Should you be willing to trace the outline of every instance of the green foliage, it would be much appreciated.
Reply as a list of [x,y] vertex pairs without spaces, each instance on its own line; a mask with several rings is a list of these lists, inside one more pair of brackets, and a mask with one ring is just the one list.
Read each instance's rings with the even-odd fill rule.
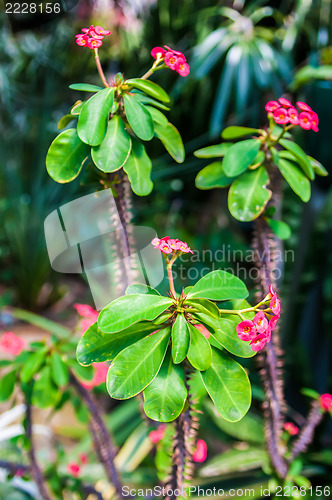
[[252,164],[254,159],[255,159],[261,145],[260,141],[252,139],[241,141],[235,144],[226,152],[222,165],[226,175],[229,177],[234,177],[240,174],[246,170]]
[[243,299],[248,296],[248,292],[243,282],[237,277],[229,273],[220,270],[209,273],[199,280],[188,293],[188,298],[192,298],[194,297],[220,301],[220,300],[237,299]]
[[187,355],[190,341],[191,338],[188,324],[185,318],[182,314],[178,314],[172,326],[172,352],[173,362],[177,364],[181,363],[185,359]]
[[281,173],[290,186],[297,195],[305,202],[309,201],[311,193],[311,188],[310,183],[308,179],[304,174],[294,163],[289,161],[285,159],[279,159],[279,169]]
[[154,129],[153,120],[151,115],[144,105],[140,103],[131,96],[126,93],[123,98],[125,111],[129,124],[137,137],[145,141],[150,141],[153,137],[154,133]]
[[153,186],[151,179],[152,162],[146,152],[144,145],[140,142],[133,138],[132,141],[132,148],[130,156],[125,163],[123,168],[127,175],[132,187],[134,193],[140,196],[145,196],[151,193]]
[[212,353],[210,344],[208,341],[200,331],[192,325],[188,323],[190,334],[190,342],[188,351],[187,356],[189,362],[196,370],[201,371],[207,370],[211,366],[212,358]]
[[84,104],[81,110],[78,121],[77,130],[78,135],[81,141],[91,146],[99,146],[103,140],[106,133],[109,113],[113,104],[114,94],[114,88],[105,88],[94,95],[87,101]]

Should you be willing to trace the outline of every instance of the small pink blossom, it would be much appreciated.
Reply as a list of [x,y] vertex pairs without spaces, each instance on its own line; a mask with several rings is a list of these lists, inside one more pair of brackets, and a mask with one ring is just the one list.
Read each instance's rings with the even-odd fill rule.
[[148,435],[151,442],[155,444],[159,442],[164,436],[166,428],[166,424],[161,424],[157,429],[150,432],[149,431],[149,435]]
[[86,46],[88,45],[88,41],[89,37],[86,35],[79,34],[81,35],[76,35],[76,41],[77,45],[82,46]]
[[300,113],[298,118],[300,127],[306,130],[310,130],[312,125],[311,119],[312,121],[311,114],[311,113],[302,111],[304,112],[302,112]]
[[87,41],[87,44],[90,49],[95,49],[101,47],[102,43],[102,40],[93,38],[89,38]]
[[309,112],[312,112],[312,110],[310,106],[303,102],[299,101],[296,103],[298,107],[301,111]]
[[6,353],[14,356],[18,356],[23,350],[26,346],[26,341],[19,336],[18,336],[13,332],[6,332],[1,336],[0,343],[0,350],[1,350]]
[[321,408],[332,413],[332,395],[328,393],[325,393],[320,396],[319,400]]
[[111,32],[108,30],[106,30],[100,26],[96,26],[90,25],[90,27],[81,29],[82,33],[75,35],[76,39],[76,43],[80,46],[86,46],[92,49],[97,49],[102,45],[104,36],[108,36]]
[[278,99],[279,102],[283,107],[288,108],[293,107],[292,103],[287,99],[281,97],[281,98]]
[[281,107],[280,104],[276,101],[269,101],[265,106],[265,110],[269,112],[274,112],[277,108]]
[[95,26],[92,31],[98,35],[107,36],[111,34],[111,31],[107,30],[106,30],[100,26]]
[[154,59],[158,59],[157,58],[159,54],[159,57],[163,58],[166,53],[166,50],[164,48],[157,46],[158,47],[154,47],[151,51],[151,55]]
[[281,307],[281,303],[279,299],[278,300],[277,295],[274,295],[271,300],[270,303],[270,307],[273,313],[278,316],[280,315]]
[[266,336],[264,333],[260,333],[262,334],[257,335],[250,343],[252,350],[257,352],[263,349],[267,342],[268,341]]
[[81,332],[82,334],[95,323],[98,319],[99,313],[91,307],[89,305],[83,304],[78,304],[78,303],[73,305],[73,306],[77,311],[79,315],[83,317],[83,318],[80,323],[81,328]]
[[79,455],[79,459],[82,464],[87,464],[89,461],[88,456],[84,453],[80,453]]
[[271,338],[271,331],[272,333],[271,327],[269,324],[264,332],[263,332],[267,339],[267,343],[270,342]]
[[168,236],[167,236],[160,239],[158,238],[154,238],[151,242],[151,243],[154,247],[155,248],[160,250],[164,253],[168,254],[178,251],[184,253],[192,253],[193,255],[193,252],[190,248],[187,243],[177,239],[173,239]]
[[289,435],[293,436],[298,434],[299,430],[299,428],[294,424],[290,422],[286,422],[284,425],[284,430],[289,433]]
[[163,46],[169,51],[172,52],[178,56],[178,57],[182,57],[186,62],[186,59],[183,53],[179,51],[177,51],[173,49],[166,45]]
[[289,117],[285,108],[278,108],[273,112],[273,116],[277,124],[287,124],[289,121]]
[[272,332],[274,330],[278,321],[280,317],[279,315],[274,315],[276,316],[272,317],[269,323],[269,326]]
[[178,57],[174,52],[166,52],[164,59],[165,63],[170,69],[175,70],[176,70],[176,65]]
[[107,363],[105,362],[101,362],[103,363],[93,363],[94,373],[92,380],[88,380],[81,381],[81,384],[87,389],[92,389],[106,382],[108,369],[109,367]]
[[71,462],[67,464],[67,472],[73,476],[74,477],[78,477],[80,474],[80,465],[76,462]]
[[317,113],[313,112],[311,114],[311,126],[313,131],[317,132],[320,130],[318,129],[319,119]]
[[299,123],[298,115],[298,111],[294,108],[292,107],[288,109],[289,121],[294,125],[298,125]]
[[202,333],[206,339],[210,339],[209,338],[211,334],[207,328],[202,324],[195,324],[194,327]]
[[169,246],[167,242],[160,242],[159,247],[158,247],[163,253],[168,254],[172,253],[172,248]]
[[180,76],[185,77],[190,73],[190,69],[189,65],[185,62],[185,60],[180,57],[179,57],[176,63],[176,67],[175,68],[177,72]]
[[202,439],[198,439],[197,441],[196,448],[193,453],[192,458],[194,462],[203,462],[206,460],[207,456],[207,446],[206,442]]
[[268,321],[264,313],[264,312],[261,311],[257,313],[253,319],[253,322],[256,328],[258,333],[264,333],[268,326]]
[[256,328],[254,323],[250,320],[244,320],[237,325],[236,330],[240,339],[244,341],[249,341],[255,338],[256,336]]

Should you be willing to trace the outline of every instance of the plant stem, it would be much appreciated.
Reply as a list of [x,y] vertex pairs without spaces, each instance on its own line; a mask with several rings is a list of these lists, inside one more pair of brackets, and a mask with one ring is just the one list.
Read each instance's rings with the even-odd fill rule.
[[170,291],[173,298],[176,298],[176,293],[174,285],[173,275],[172,270],[172,264],[171,262],[166,266],[167,268],[167,272],[169,281]]
[[311,409],[308,415],[306,423],[302,428],[296,440],[295,440],[291,450],[290,462],[296,458],[300,453],[305,451],[312,440],[315,429],[321,421],[323,417],[323,413],[321,409],[318,401],[313,401],[312,404]]
[[107,81],[101,65],[98,53],[98,49],[96,47],[94,50],[94,55],[97,68],[99,74],[102,81],[105,86],[106,87],[110,87],[110,86]]
[[156,71],[166,66],[164,65],[158,66],[159,62],[163,59],[161,58],[157,58],[157,59],[152,66],[140,79],[147,79]]

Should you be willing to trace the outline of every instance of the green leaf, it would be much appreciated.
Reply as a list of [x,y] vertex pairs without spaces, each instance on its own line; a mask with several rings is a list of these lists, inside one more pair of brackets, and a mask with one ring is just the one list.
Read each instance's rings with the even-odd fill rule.
[[279,162],[279,170],[294,192],[305,202],[309,201],[311,193],[311,189],[310,182],[303,172],[291,162],[285,159],[281,158]]
[[249,343],[240,340],[236,331],[236,327],[240,320],[238,316],[234,316],[234,320],[226,318],[222,318],[218,321],[219,327],[212,332],[212,336],[216,343],[216,347],[225,349],[231,353],[239,357],[248,358],[252,357],[256,354],[250,347]]
[[107,388],[110,396],[116,399],[127,399],[136,395],[148,386],[157,374],[165,357],[170,335],[170,329],[168,328],[160,331],[139,341],[120,352],[113,361],[109,369],[107,379]]
[[315,159],[310,156],[307,156],[312,166],[315,173],[320,176],[325,176],[329,175],[328,171],[325,168],[319,161]]
[[176,128],[170,123],[166,126],[162,125],[156,122],[154,128],[156,137],[160,139],[165,148],[175,161],[179,163],[183,163],[185,156],[185,152],[181,136]]
[[103,141],[107,128],[108,118],[110,110],[113,104],[114,92],[114,88],[105,88],[97,93],[84,103],[78,120],[77,131],[78,135],[83,142],[91,146],[98,146]]
[[84,102],[80,100],[79,100],[74,103],[70,110],[70,114],[76,117],[77,115],[78,117],[80,113],[84,104]]
[[221,161],[217,161],[207,166],[198,173],[195,180],[195,184],[197,188],[205,190],[205,189],[222,188],[228,186],[234,181],[235,177],[227,177],[223,169]]
[[103,87],[98,86],[90,84],[82,83],[76,83],[78,84],[73,84],[69,85],[69,88],[73,90],[91,92],[98,92],[101,90],[103,90]]
[[71,360],[69,364],[73,369],[76,376],[80,379],[90,381],[93,379],[95,371],[93,366],[84,366],[79,364],[76,360]]
[[71,334],[71,329],[67,328],[62,325],[37,314],[17,308],[11,309],[11,314],[16,318],[31,324],[49,332],[56,336],[56,337],[68,339]]
[[237,219],[241,221],[250,221],[256,219],[264,210],[268,202],[272,195],[272,191],[266,188],[269,182],[269,178],[266,167],[262,166],[257,169],[244,173],[234,181],[230,188],[228,198],[228,206],[231,214]]
[[268,217],[264,218],[276,236],[281,239],[284,240],[288,239],[291,235],[291,230],[290,226],[286,223],[285,222],[274,219],[272,219]]
[[41,349],[33,353],[31,353],[29,357],[23,366],[20,375],[21,381],[26,384],[39,370],[41,366],[45,361],[46,354],[48,351],[48,347],[43,348],[45,349]]
[[198,150],[194,152],[194,156],[198,158],[208,158],[219,157],[223,157],[233,144],[229,143],[221,143],[223,144],[214,145],[203,148]]
[[167,309],[173,302],[171,298],[147,294],[134,294],[123,296],[113,301],[100,312],[98,320],[98,325],[99,329],[106,333],[116,333],[134,324],[145,320],[150,321],[154,319]]
[[279,143],[286,149],[292,153],[296,157],[297,161],[305,174],[309,179],[313,180],[315,176],[313,168],[311,164],[310,160],[302,149],[299,145],[290,140],[284,139],[280,139]]
[[238,139],[239,138],[250,135],[255,134],[259,135],[260,133],[259,129],[245,127],[241,126],[230,126],[226,128],[225,128],[221,134],[221,137],[226,140]]
[[177,364],[181,363],[187,355],[190,339],[189,327],[185,318],[182,314],[178,314],[174,323],[172,327],[172,355],[174,363]]
[[71,114],[67,114],[60,119],[58,123],[58,128],[59,130],[63,129],[72,121],[77,117]]
[[169,111],[170,109],[171,108],[167,107],[163,104],[158,101],[155,100],[150,97],[140,93],[136,92],[135,91],[132,95],[137,101],[141,103],[150,105],[162,110]]
[[184,304],[193,307],[199,312],[209,315],[215,318],[219,319],[220,315],[220,313],[218,307],[212,302],[206,299],[202,299],[196,298],[194,299],[189,299],[184,302]]
[[241,419],[247,412],[251,403],[251,389],[249,380],[245,371],[238,363],[224,353],[212,348],[212,362],[210,368],[200,374],[206,389],[214,403],[219,414],[226,420],[235,422]]
[[211,347],[209,342],[199,330],[192,325],[188,323],[190,334],[190,340],[189,347],[187,355],[187,359],[194,368],[200,371],[206,370],[210,367],[212,360],[212,354]]
[[60,392],[54,384],[52,380],[51,374],[51,370],[50,366],[46,366],[41,370],[39,378],[35,382],[33,389],[32,398],[32,404],[40,408],[44,408],[54,406],[60,398],[61,394]]
[[154,379],[143,392],[144,398],[144,410],[147,416],[152,419],[161,422],[169,422],[175,420],[182,411],[187,397],[187,392],[184,381],[184,370],[182,366],[173,364],[170,350],[169,349],[163,363],[157,375]]
[[98,329],[97,323],[95,323],[87,329],[80,339],[77,346],[76,356],[79,363],[85,366],[105,361],[111,361],[124,349],[152,333],[159,328],[149,322],[141,322],[112,335],[105,333]]
[[146,108],[152,117],[153,121],[159,123],[159,124],[167,126],[168,122],[168,120],[167,118],[162,112],[155,108],[151,106],[146,106]]
[[126,295],[135,294],[144,294],[146,293],[160,296],[159,292],[155,289],[147,285],[138,283],[135,283],[128,286],[125,292]]
[[129,156],[123,167],[128,176],[132,189],[137,196],[145,196],[151,193],[153,186],[150,176],[152,168],[152,162],[147,154],[143,144],[134,138],[132,140],[132,148]]
[[162,102],[169,102],[170,100],[168,95],[160,86],[155,83],[148,80],[139,79],[135,77],[134,79],[130,79],[125,82],[127,84],[131,87],[133,87],[142,91],[147,94],[153,98],[157,99]]
[[270,149],[272,156],[272,160],[274,164],[274,165],[278,166],[279,162],[279,152],[275,147],[271,147]]
[[81,141],[77,134],[76,129],[71,128],[60,133],[53,141],[48,151],[46,159],[46,165],[48,173],[56,182],[63,183],[69,182],[75,179],[81,171],[82,166],[90,151],[89,147]]
[[[267,452],[260,448],[250,447],[245,449],[236,449],[238,448],[229,449],[215,456],[204,465],[199,471],[199,475],[203,477],[213,478],[215,476],[237,474],[240,470],[243,475],[247,471],[251,471],[255,469],[261,469],[265,470],[268,466],[269,462],[269,458]],[[257,495],[256,498],[260,498]],[[247,491],[252,491],[248,489]]]
[[104,172],[113,172],[121,168],[125,164],[129,157],[131,151],[132,143],[131,137],[125,128],[125,125],[119,115],[114,115],[112,119],[109,121],[107,131],[104,139],[99,146],[92,148],[92,157],[93,161],[98,168]]
[[0,393],[0,401],[3,402],[8,400],[11,396],[14,390],[16,381],[17,372],[16,370],[12,370],[6,374],[1,376]]
[[231,274],[221,270],[217,270],[209,273],[199,280],[188,293],[188,300],[194,297],[215,300],[225,300],[238,298],[239,299],[246,298],[248,295],[248,291],[244,283],[237,277]]
[[228,177],[236,176],[240,174],[246,170],[252,163],[256,156],[259,150],[261,143],[260,141],[252,139],[248,139],[237,143],[232,146],[226,153],[223,162],[223,169],[225,173]]
[[152,139],[154,134],[154,125],[153,120],[151,115],[144,105],[140,103],[131,96],[126,93],[123,97],[125,110],[128,121],[131,127],[134,132],[139,138],[143,140],[148,141]]
[[51,357],[51,371],[53,380],[57,386],[62,387],[66,386],[68,384],[69,380],[69,375],[67,366],[65,362],[64,362],[59,354],[55,352],[52,352]]

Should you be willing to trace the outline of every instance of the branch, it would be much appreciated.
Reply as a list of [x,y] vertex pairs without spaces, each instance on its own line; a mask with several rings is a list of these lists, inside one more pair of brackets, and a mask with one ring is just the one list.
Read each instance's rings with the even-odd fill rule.
[[297,438],[294,442],[293,446],[291,450],[290,462],[296,458],[301,452],[304,452],[312,441],[315,429],[321,421],[323,417],[323,412],[322,412],[318,401],[313,401],[311,407],[306,423],[302,428]]

